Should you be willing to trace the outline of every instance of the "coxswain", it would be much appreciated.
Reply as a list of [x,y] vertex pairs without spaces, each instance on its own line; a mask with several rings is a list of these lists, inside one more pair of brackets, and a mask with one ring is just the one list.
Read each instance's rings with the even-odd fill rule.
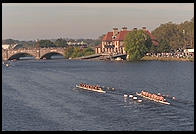
[[146,96],[146,92],[142,93],[145,95],[143,96]]
[[157,100],[159,101],[160,100],[160,96],[157,96]]
[[150,98],[153,99],[153,95],[151,94],[150,93]]
[[147,97],[149,97],[149,93],[147,91],[146,96]]
[[153,99],[156,99],[156,95],[154,93],[153,95]]

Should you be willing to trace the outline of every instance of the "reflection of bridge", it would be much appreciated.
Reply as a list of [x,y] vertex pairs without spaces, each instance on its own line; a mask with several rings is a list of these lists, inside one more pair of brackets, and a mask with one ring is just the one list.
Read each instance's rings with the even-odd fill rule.
[[47,59],[49,59],[52,55],[57,54],[59,54],[63,56],[65,55],[64,53],[64,49],[66,48],[57,48],[53,47],[55,48],[32,48],[24,49],[24,48],[13,50],[15,49],[2,49],[2,60],[7,60],[16,59],[20,59],[18,58],[25,56],[23,55],[28,55],[32,56],[36,59],[43,59],[45,57]]

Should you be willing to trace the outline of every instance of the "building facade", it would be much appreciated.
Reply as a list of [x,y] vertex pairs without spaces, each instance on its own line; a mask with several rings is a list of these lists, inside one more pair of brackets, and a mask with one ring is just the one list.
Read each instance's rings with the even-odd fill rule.
[[[96,53],[98,54],[102,53],[113,54],[126,54],[124,44],[124,42],[126,35],[130,32],[132,31],[127,30],[127,27],[122,27],[121,31],[118,31],[118,28],[113,28],[113,31],[111,32],[107,32],[107,35],[106,33],[102,40],[102,43],[97,46],[96,49]],[[149,35],[152,40],[153,43],[156,47],[158,44],[158,43],[152,35],[147,29],[146,31],[146,27],[142,27],[142,31],[143,30]],[[135,30],[137,30],[137,28],[132,29]]]

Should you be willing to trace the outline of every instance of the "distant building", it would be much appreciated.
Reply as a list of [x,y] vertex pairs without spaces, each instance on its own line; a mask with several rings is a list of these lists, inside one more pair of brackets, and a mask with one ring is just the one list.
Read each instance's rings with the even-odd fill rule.
[[2,44],[2,48],[5,49],[12,49],[19,44]]
[[[124,45],[124,41],[126,36],[130,31],[127,30],[127,27],[122,27],[121,31],[118,31],[118,28],[113,28],[113,31],[106,34],[105,35],[102,40],[102,43],[97,46],[96,47],[96,53],[107,53],[112,54],[116,53],[121,54],[126,54]],[[142,27],[142,28],[150,37],[152,39],[153,45],[157,46],[158,44],[158,43],[152,35],[147,29],[146,31],[146,27]],[[137,28],[132,29],[135,30],[137,30]]]
[[75,41],[69,41],[66,43],[70,46],[76,46],[87,47],[87,43],[86,43],[83,41],[79,42]]

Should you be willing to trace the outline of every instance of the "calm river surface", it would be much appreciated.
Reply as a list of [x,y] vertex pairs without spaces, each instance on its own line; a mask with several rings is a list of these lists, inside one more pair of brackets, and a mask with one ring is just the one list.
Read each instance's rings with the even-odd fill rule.
[[[179,62],[173,61],[169,62],[161,61],[151,61],[133,62],[129,63],[125,62],[84,61],[57,59],[55,60],[23,60],[9,63],[12,65],[7,68],[2,64],[2,128],[4,131],[11,130],[47,130],[51,131],[56,130],[85,130],[89,131],[94,130],[102,130],[106,131],[111,130],[117,131],[121,130],[140,131],[194,131],[194,62]],[[142,98],[143,102],[139,103],[122,96],[125,94],[134,94],[139,91],[144,90],[155,93],[169,94],[171,96],[175,96],[177,100],[167,99],[172,105],[165,105],[150,101]],[[98,93],[75,88],[75,85],[81,82],[91,84],[98,84],[102,86],[116,88],[113,90],[107,88],[105,94]]]

